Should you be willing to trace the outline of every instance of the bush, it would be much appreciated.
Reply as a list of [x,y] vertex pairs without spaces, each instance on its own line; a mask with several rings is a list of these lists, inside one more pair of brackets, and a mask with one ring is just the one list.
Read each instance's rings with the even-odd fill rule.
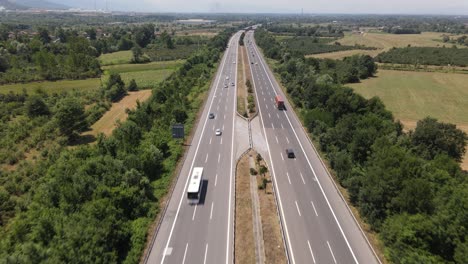
[[253,175],[257,175],[258,173],[254,168],[250,168],[250,174]]

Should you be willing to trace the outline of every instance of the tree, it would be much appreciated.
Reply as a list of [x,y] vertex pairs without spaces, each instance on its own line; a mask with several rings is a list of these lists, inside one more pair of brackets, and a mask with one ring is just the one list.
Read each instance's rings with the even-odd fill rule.
[[46,44],[50,43],[51,39],[49,35],[49,33],[47,29],[42,27],[38,29],[38,37],[40,41],[44,44]]
[[132,50],[132,62],[136,63],[140,62],[140,59],[143,54],[143,52],[140,46],[139,45],[135,45],[131,50]]
[[114,102],[119,100],[126,94],[125,85],[122,79],[121,78],[120,74],[116,73],[111,73],[109,77],[109,79],[105,87],[104,88],[104,93],[106,97],[110,100]]
[[136,83],[135,79],[132,79],[129,84],[127,88],[128,91],[137,91],[138,89],[138,87]]
[[30,117],[35,117],[44,115],[48,115],[50,113],[48,107],[44,101],[40,96],[35,95],[28,97],[28,98],[25,105],[27,115]]
[[83,131],[88,125],[86,122],[86,118],[84,108],[79,102],[76,98],[68,97],[58,102],[55,117],[58,126],[61,133],[69,138],[69,140],[75,140],[78,136],[78,132]]
[[439,154],[446,154],[458,161],[460,161],[464,154],[468,138],[467,134],[459,129],[453,124],[439,122],[433,118],[428,117],[417,122],[417,126],[411,138],[413,144],[416,148],[416,151],[426,158],[428,159],[432,159]]
[[9,64],[9,54],[7,50],[1,47],[0,48],[0,72],[5,72],[9,69],[10,65]]
[[96,40],[97,36],[97,33],[95,28],[89,28],[91,29],[87,29],[86,32],[90,40]]
[[263,177],[268,171],[268,170],[266,166],[262,165],[259,167],[259,172]]

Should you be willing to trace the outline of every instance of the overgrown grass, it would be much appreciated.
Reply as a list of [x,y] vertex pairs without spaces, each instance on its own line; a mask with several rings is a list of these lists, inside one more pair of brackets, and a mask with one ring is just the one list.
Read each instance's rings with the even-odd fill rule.
[[175,45],[177,46],[173,49],[169,49],[164,47],[159,46],[149,47],[145,49],[144,50],[145,54],[149,56],[152,62],[153,61],[164,61],[171,60],[186,59],[188,57],[200,47],[196,44],[193,45]]
[[59,93],[70,90],[74,89],[81,90],[89,90],[96,89],[100,87],[100,78],[90,78],[92,79],[78,80],[71,80],[53,81],[35,82],[23,84],[16,84],[0,85],[0,93],[8,93],[11,91],[15,93],[22,92],[24,88],[28,94],[34,92],[39,89],[41,89],[47,93]]

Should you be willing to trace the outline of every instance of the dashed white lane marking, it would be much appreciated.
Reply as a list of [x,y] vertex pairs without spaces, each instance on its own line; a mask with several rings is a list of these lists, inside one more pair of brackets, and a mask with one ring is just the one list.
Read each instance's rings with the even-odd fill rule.
[[299,216],[301,216],[301,214],[297,201],[295,201],[296,206]]
[[222,146],[223,142],[223,138],[222,137],[220,143]]
[[222,127],[222,131],[224,131],[224,124]]
[[300,172],[300,175],[304,185],[305,183],[306,185],[302,172]]
[[271,117],[271,116],[269,112],[268,115],[270,119]]
[[316,215],[317,217],[318,215],[318,213],[317,212],[314,204],[312,200],[311,202],[312,206]]
[[214,186],[218,185],[217,184],[218,174],[216,174],[215,178],[215,182]]
[[218,165],[220,162],[220,153],[218,156]]
[[275,134],[276,142],[279,143],[277,136]]
[[213,212],[214,202],[212,202],[210,214],[210,221],[212,218]]
[[266,98],[264,96],[263,100],[266,101]]
[[275,127],[273,121],[272,124],[272,128],[274,131]]
[[283,130],[284,128],[283,123],[281,123],[281,126]]
[[287,136],[286,139],[289,145],[290,142]]
[[206,264],[206,261],[208,249],[208,242],[206,245],[204,259],[204,264]]
[[195,207],[192,218],[192,220],[193,222],[196,214],[197,206],[198,205],[195,205]]
[[212,142],[212,138],[210,138],[209,144],[213,143]]
[[327,241],[328,246],[332,256],[335,264],[337,263],[334,255],[331,247],[329,243],[329,241]]
[[314,263],[316,263],[314,255],[310,244],[309,240],[307,241],[310,252]]
[[284,161],[284,158],[282,152],[280,154],[283,161]]
[[205,163],[207,163],[209,153],[208,155],[208,152],[205,159]]
[[226,119],[226,115],[224,113],[224,119]]
[[267,104],[265,105],[267,109],[269,108]]
[[287,176],[289,184],[291,184],[291,182],[290,177],[288,172],[287,171]]
[[280,119],[280,117],[278,113],[277,114],[277,118]]
[[185,261],[188,247],[188,243],[187,242],[185,249],[183,260],[182,264],[185,264]]

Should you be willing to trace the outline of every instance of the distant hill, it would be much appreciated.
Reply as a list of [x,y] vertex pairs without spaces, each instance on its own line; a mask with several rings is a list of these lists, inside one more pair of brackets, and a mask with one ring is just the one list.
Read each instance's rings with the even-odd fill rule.
[[8,10],[23,9],[33,8],[46,9],[68,9],[69,7],[62,4],[54,3],[49,1],[43,0],[0,0],[0,6],[2,6],[6,9]]
[[11,10],[26,9],[26,7],[18,4],[16,4],[7,0],[0,0],[0,9],[2,9],[1,7],[5,8],[7,10]]

